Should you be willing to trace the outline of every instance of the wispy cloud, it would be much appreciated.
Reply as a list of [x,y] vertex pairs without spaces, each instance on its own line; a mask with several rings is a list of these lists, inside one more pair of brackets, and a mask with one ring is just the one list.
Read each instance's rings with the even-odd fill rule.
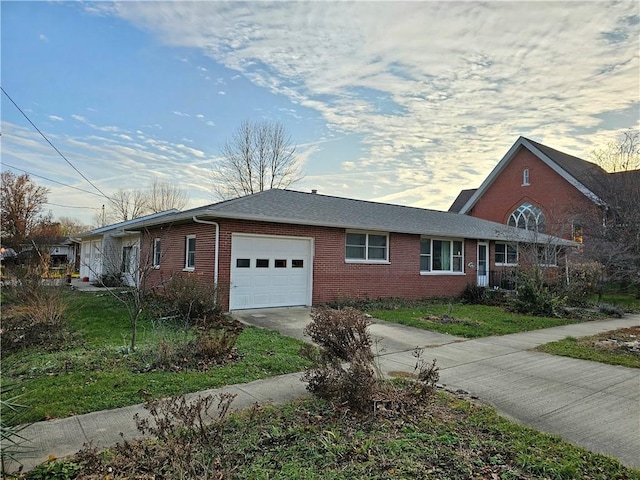
[[87,117],[80,115],[76,114],[72,114],[71,118],[89,127],[94,130],[104,132],[117,132],[121,131],[121,128],[117,126],[107,125],[98,125],[90,121]]
[[227,3],[185,2],[163,3],[127,2],[116,4],[117,15],[154,32],[168,44],[198,48],[217,61],[249,78],[252,82],[322,115],[328,128],[338,132],[360,134],[365,151],[361,157],[345,160],[344,169],[359,169],[370,184],[378,170],[393,168],[390,187],[397,192],[388,198],[421,197],[417,202],[435,204],[423,181],[438,185],[448,203],[461,187],[476,186],[519,135],[524,134],[578,154],[588,152],[611,132],[600,131],[601,114],[637,106],[638,71],[639,31],[637,2],[547,2],[535,4],[520,2],[477,3],[473,2],[313,2]]
[[[82,136],[48,135],[57,148],[88,178],[107,194],[112,193],[121,188],[140,189],[149,185],[153,177],[164,178],[185,188],[192,202],[191,207],[211,202],[212,198],[209,192],[211,167],[213,159],[203,151],[179,142],[171,142],[137,131],[129,135],[123,134],[104,136],[99,133]],[[27,171],[42,172],[55,170],[57,180],[76,187],[92,190],[80,176],[31,129],[3,122],[3,159],[9,164],[19,165]],[[64,196],[68,189],[55,188],[57,197],[49,199],[65,205]],[[86,198],[81,204],[98,208],[103,201],[99,198]]]
[[48,118],[53,121],[63,121],[64,119],[62,117],[54,115],[49,115]]

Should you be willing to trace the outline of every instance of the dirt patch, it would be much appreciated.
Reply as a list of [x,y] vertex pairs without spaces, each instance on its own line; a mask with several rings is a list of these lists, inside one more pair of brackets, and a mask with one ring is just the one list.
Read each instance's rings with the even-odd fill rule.
[[478,322],[466,319],[458,319],[450,316],[446,314],[439,316],[433,315],[429,315],[420,319],[421,321],[433,323],[446,324],[456,324],[472,326],[477,326],[481,325]]
[[606,332],[590,338],[587,342],[597,349],[613,352],[623,352],[635,354],[640,356],[640,325],[632,327]]

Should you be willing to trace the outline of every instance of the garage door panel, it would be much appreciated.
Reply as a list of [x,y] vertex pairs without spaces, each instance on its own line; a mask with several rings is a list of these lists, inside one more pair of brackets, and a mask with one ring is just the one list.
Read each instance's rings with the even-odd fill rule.
[[264,274],[260,274],[255,276],[252,278],[251,286],[254,287],[259,288],[264,287],[268,287],[270,283],[270,277]]
[[302,305],[310,303],[311,277],[311,240],[285,237],[268,237],[233,235],[232,242],[230,308],[234,309]]
[[237,275],[236,276],[234,280],[234,284],[238,287],[251,287],[251,285],[252,279],[250,275]]
[[286,275],[279,274],[277,275],[273,275],[271,279],[272,281],[272,286],[277,287],[282,287],[282,286],[286,287],[291,285],[292,283],[292,278]]

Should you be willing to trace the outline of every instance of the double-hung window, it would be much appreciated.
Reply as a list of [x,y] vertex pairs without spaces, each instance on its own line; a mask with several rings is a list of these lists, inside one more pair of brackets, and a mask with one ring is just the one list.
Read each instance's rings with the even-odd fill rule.
[[153,248],[153,267],[157,267],[156,268],[160,266],[161,254],[161,242],[160,238],[156,238],[154,239]]
[[458,240],[433,239],[429,238],[421,238],[420,245],[420,272],[440,272],[463,273],[463,242]]
[[185,270],[194,270],[195,268],[196,239],[196,235],[188,235],[186,237],[185,266]]
[[516,265],[518,262],[518,255],[517,246],[513,244],[503,243],[495,243],[495,265]]
[[388,234],[381,234],[353,232],[347,232],[346,237],[345,259],[348,261],[388,262]]

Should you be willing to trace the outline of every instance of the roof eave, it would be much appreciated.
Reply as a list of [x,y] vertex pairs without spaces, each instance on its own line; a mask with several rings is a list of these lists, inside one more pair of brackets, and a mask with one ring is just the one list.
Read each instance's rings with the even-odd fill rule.
[[459,211],[460,214],[467,214],[494,181],[515,155],[520,147],[523,146],[529,150],[548,166],[595,204],[604,206],[605,202],[601,199],[592,191],[561,167],[548,156],[536,147],[524,137],[520,136],[504,156],[477,190]]
[[520,136],[517,140],[494,168],[476,191],[463,206],[460,210],[458,214],[467,214],[476,203],[478,200],[495,180],[502,171],[517,152],[518,150],[523,144],[524,137]]

